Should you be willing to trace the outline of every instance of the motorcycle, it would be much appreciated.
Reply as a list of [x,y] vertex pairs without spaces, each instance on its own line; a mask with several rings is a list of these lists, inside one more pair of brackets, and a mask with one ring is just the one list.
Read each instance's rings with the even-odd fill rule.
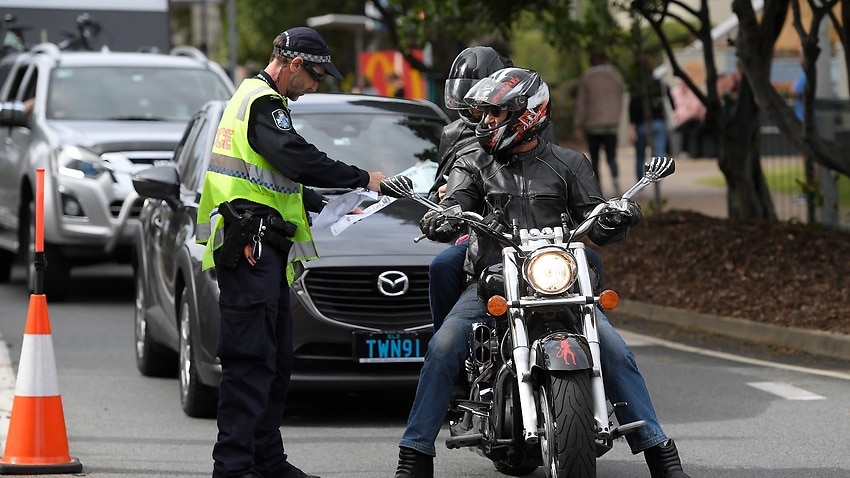
[[643,421],[615,425],[611,418],[615,408],[629,406],[625,403],[609,403],[604,390],[596,319],[598,307],[609,310],[618,306],[619,296],[612,290],[599,290],[597,272],[588,259],[584,243],[580,241],[601,217],[626,212],[626,201],[647,186],[673,173],[676,165],[672,158],[654,156],[645,164],[643,177],[618,199],[611,199],[596,206],[584,221],[571,230],[564,213],[561,227],[520,229],[455,207],[444,208],[414,193],[411,179],[401,176],[386,178],[381,185],[382,194],[414,200],[447,217],[445,223],[461,222],[502,244],[502,262],[489,267],[478,280],[478,296],[494,320],[474,324],[468,355],[463,368],[468,396],[453,398],[450,408],[460,417],[450,421],[450,435],[445,444],[451,449],[466,447],[491,460],[500,473],[516,476],[525,475],[544,465],[547,478],[592,477],[596,476],[596,460],[613,448],[613,441],[645,425]]

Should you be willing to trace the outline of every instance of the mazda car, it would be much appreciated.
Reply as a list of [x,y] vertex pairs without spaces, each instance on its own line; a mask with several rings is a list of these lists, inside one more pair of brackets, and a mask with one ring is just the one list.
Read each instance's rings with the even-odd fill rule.
[[[414,240],[420,235],[418,224],[426,209],[412,200],[397,200],[339,232],[333,228],[313,228],[320,259],[300,264],[298,275],[290,289],[294,328],[295,363],[290,389],[329,389],[346,390],[415,387],[432,329],[428,298],[428,265],[445,244]],[[135,278],[135,354],[139,371],[146,376],[179,376],[181,407],[188,416],[205,417],[214,416],[221,368],[216,355],[219,328],[218,291],[214,269],[201,270],[203,247],[195,242],[196,215],[204,177],[211,154],[211,147],[225,102],[212,100],[193,116],[174,153],[173,161],[137,173],[133,178],[134,190],[145,199],[139,217],[140,225],[134,238],[133,259]],[[429,101],[362,95],[314,93],[291,103],[293,128],[329,156],[368,170],[412,176],[417,191],[425,194],[433,182],[437,167],[435,163],[441,130],[449,120],[445,113]],[[331,199],[350,190],[316,189]],[[360,208],[367,210],[376,198],[367,198]]]

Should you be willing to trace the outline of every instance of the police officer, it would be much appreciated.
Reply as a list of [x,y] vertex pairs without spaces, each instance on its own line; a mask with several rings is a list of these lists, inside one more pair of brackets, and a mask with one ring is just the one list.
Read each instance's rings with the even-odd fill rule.
[[305,190],[303,185],[334,188],[365,187],[377,191],[384,176],[382,172],[371,172],[331,159],[306,140],[294,129],[287,103],[315,90],[326,74],[341,79],[324,38],[307,26],[287,29],[275,38],[268,66],[256,76],[243,81],[227,105],[220,122],[198,210],[197,242],[205,244],[204,268],[215,267],[219,286],[220,333],[217,351],[222,369],[217,416],[218,436],[213,451],[214,465],[213,478],[312,478],[286,460],[280,429],[293,362],[292,327],[288,287],[294,276],[293,263],[317,258],[305,209],[319,210],[322,198]]

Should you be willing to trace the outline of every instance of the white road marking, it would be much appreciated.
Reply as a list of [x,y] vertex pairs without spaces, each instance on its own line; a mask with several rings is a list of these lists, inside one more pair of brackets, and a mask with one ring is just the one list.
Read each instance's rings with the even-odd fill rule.
[[785,383],[779,382],[751,382],[748,385],[760,390],[773,394],[788,400],[821,400],[827,398],[825,397]]
[[745,357],[723,352],[712,350],[681,344],[675,342],[644,335],[625,331],[620,331],[622,336],[631,347],[646,346],[662,346],[668,348],[685,352],[753,365],[768,367],[808,374],[828,377],[850,381],[850,374],[831,370],[825,370],[773,362]]

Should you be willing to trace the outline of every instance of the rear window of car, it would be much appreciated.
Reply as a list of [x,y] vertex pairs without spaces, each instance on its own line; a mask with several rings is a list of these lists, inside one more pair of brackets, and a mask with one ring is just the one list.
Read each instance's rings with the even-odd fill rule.
[[227,84],[214,72],[203,69],[140,67],[59,67],[52,70],[48,95],[46,114],[48,119],[87,120],[136,120],[159,121],[187,121],[209,99],[228,99],[231,94]]

